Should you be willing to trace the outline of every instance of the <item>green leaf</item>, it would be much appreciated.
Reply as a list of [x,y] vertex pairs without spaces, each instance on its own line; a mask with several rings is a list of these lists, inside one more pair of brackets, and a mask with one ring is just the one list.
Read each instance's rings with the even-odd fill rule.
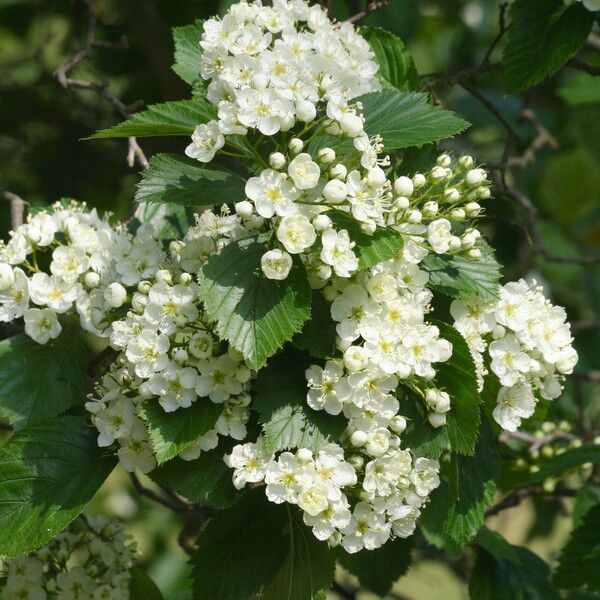
[[163,596],[159,589],[146,573],[137,567],[133,567],[130,571],[131,577],[129,586],[130,600],[163,600]]
[[463,131],[468,127],[469,123],[451,112],[430,104],[426,94],[413,92],[404,92],[393,90],[382,91],[361,96],[355,100],[362,102],[365,120],[365,130],[370,136],[378,134],[383,137],[384,149],[388,151],[426,144],[451,137]]
[[600,78],[596,76],[585,73],[578,73],[571,79],[562,85],[558,91],[558,95],[570,106],[580,106],[590,104],[595,104],[600,103]]
[[368,41],[379,65],[378,75],[385,85],[390,86],[402,91],[415,91],[420,89],[418,75],[412,57],[405,47],[404,43],[399,37],[388,31],[377,27],[362,27],[360,33]]
[[362,230],[359,222],[345,212],[334,210],[327,213],[338,228],[347,230],[352,240],[355,244],[354,250],[359,260],[359,269],[363,270],[398,256],[402,249],[404,244],[402,235],[394,229],[387,227],[377,228],[373,234],[367,234]]
[[259,372],[255,387],[254,407],[263,426],[265,445],[269,452],[298,448],[309,448],[316,452],[329,442],[337,442],[345,427],[345,420],[341,417],[335,417],[322,411],[315,411],[309,407],[306,400],[308,388],[304,370],[309,366],[308,355],[289,349],[270,360],[267,366]]
[[27,428],[13,435],[5,445],[0,448],[0,554],[14,556],[28,553],[44,545],[79,515],[115,466],[116,457],[97,447],[95,430],[89,426],[88,420],[82,417],[66,416],[32,423]]
[[586,485],[578,491],[573,508],[572,516],[574,529],[582,525],[585,514],[593,507],[600,504],[600,485]]
[[289,275],[283,282],[265,278],[260,266],[260,259],[267,250],[267,246],[255,239],[232,242],[217,254],[210,257],[199,274],[199,298],[203,300],[208,318],[217,323],[216,330],[220,337],[227,340],[244,355],[251,367],[257,369],[287,341],[300,331],[303,324],[310,316],[311,291],[304,268],[299,260],[295,260]]
[[53,417],[82,402],[88,363],[88,355],[86,346],[77,328],[69,328],[61,333],[58,338],[43,345],[37,343],[25,334],[20,334],[0,342],[0,421],[7,420],[15,429],[22,429],[29,421]]
[[118,124],[110,128],[98,131],[87,139],[121,138],[134,136],[139,137],[176,136],[190,136],[197,125],[205,123],[216,118],[215,108],[207,101],[200,98],[162,103],[148,106],[147,110],[135,113],[126,121]]
[[172,67],[173,71],[184,81],[192,86],[201,80],[200,71],[200,67],[202,56],[202,49],[199,43],[201,39],[203,31],[203,26],[201,21],[197,21],[193,24],[173,28],[173,37],[175,48],[175,63]]
[[298,349],[307,351],[312,356],[322,358],[329,358],[336,352],[336,323],[332,320],[330,310],[331,304],[327,302],[321,293],[317,292],[313,294],[311,306],[311,318],[304,325],[301,331],[295,335],[292,341],[293,345]]
[[273,504],[267,500],[261,488],[246,492],[238,502],[231,507],[217,514],[202,530],[197,541],[198,549],[192,559],[195,600],[245,600],[258,593],[273,580],[286,561],[289,543],[283,531],[288,524],[288,513],[285,506]]
[[180,205],[210,206],[218,204],[239,202],[245,198],[245,180],[231,171],[201,167],[197,161],[181,156],[170,154],[158,154],[151,158],[149,168],[142,172],[142,178],[138,185],[135,198],[137,202],[172,203]]
[[445,532],[444,527],[449,508],[450,498],[449,488],[447,482],[442,478],[440,484],[430,495],[430,500],[422,510],[422,513],[418,521],[418,526],[428,543],[445,552],[452,556],[460,554],[461,549],[451,537]]
[[436,160],[439,154],[437,144],[433,143],[420,147],[415,147],[407,149],[403,153],[401,162],[395,170],[397,176],[403,175],[411,177],[418,172],[423,173],[429,172],[436,164]]
[[466,545],[476,536],[483,524],[485,515],[485,509],[493,503],[496,489],[495,479],[498,475],[499,469],[498,458],[494,445],[494,439],[486,420],[482,425],[474,456],[468,457],[454,454],[450,472],[450,489],[449,508],[444,525],[444,529],[460,548]]
[[447,391],[451,399],[451,407],[447,415],[447,426],[448,436],[452,450],[460,454],[473,455],[478,434],[480,421],[479,400],[476,377],[475,366],[466,342],[460,333],[448,324],[438,321],[432,321],[440,330],[440,335],[452,343],[453,349],[452,356],[449,361],[436,364],[436,384]]
[[324,589],[330,586],[334,578],[335,562],[333,555],[326,543],[318,540],[309,528],[304,525],[300,512],[294,507],[287,505],[288,519],[288,548],[285,562],[273,580],[265,589],[262,596],[263,600],[311,600]]
[[191,407],[179,409],[169,413],[165,412],[158,402],[147,402],[143,407],[140,413],[148,426],[150,441],[159,465],[173,458],[196,441],[198,437],[206,433],[213,428],[223,408],[221,405],[215,404],[207,399],[198,399]]
[[349,554],[340,548],[336,548],[335,555],[338,561],[345,569],[358,578],[362,587],[382,597],[386,596],[391,590],[394,583],[406,573],[411,563],[414,544],[414,536],[405,539],[399,538],[389,541],[379,548],[372,551],[363,550],[355,554]]
[[469,301],[494,301],[498,299],[499,290],[500,266],[495,259],[492,248],[487,244],[482,242],[479,247],[482,252],[481,258],[477,260],[471,260],[462,256],[438,255],[430,252],[421,263],[421,267],[430,274],[429,287],[452,298],[459,298]]
[[570,59],[584,43],[591,30],[595,15],[586,9],[581,2],[576,2],[568,7],[560,0],[516,0],[511,6],[510,13],[512,24],[508,32],[508,38],[503,57],[506,92],[513,93],[531,87],[537,84],[554,73]]
[[176,204],[162,203],[140,203],[136,209],[134,216],[135,217],[132,228],[134,233],[142,223],[148,223],[153,227],[156,239],[163,241],[171,240],[183,237],[188,228],[188,220],[185,208]]
[[203,452],[197,460],[187,461],[177,458],[160,466],[149,474],[152,480],[173,490],[184,496],[193,502],[205,506],[211,506],[217,508],[226,508],[232,505],[239,497],[241,493],[234,488],[232,481],[232,470],[226,466],[223,459],[224,451],[219,447],[211,452]]
[[536,555],[525,548],[511,545],[498,534],[483,528],[476,540],[480,545],[475,566],[469,582],[469,595],[472,600],[561,600],[558,592],[548,581],[550,571],[548,565]]

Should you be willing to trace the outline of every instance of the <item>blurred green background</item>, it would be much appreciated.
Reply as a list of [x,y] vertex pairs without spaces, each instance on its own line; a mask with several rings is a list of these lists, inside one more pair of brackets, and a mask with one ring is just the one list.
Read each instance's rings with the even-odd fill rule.
[[[0,195],[8,189],[35,206],[45,205],[63,197],[72,197],[121,217],[129,213],[138,169],[126,165],[127,141],[80,141],[94,131],[118,122],[121,118],[107,101],[88,91],[64,90],[57,82],[52,72],[84,46],[88,20],[86,4],[79,0],[0,0]],[[555,148],[543,147],[529,166],[518,174],[520,187],[532,198],[541,213],[539,226],[547,247],[555,254],[568,257],[594,256],[600,254],[600,79],[565,68],[551,80],[518,96],[505,96],[499,71],[490,71],[469,82],[495,106],[519,137],[512,148],[520,155],[536,134],[533,124],[519,119],[522,109],[529,108],[557,142]],[[117,43],[126,38],[128,48],[99,48],[71,73],[75,78],[109,82],[109,90],[127,104],[140,100],[147,104],[186,97],[189,90],[170,69],[173,51],[170,28],[223,12],[232,3],[227,0],[97,0],[98,39]],[[549,417],[597,427],[600,416],[600,267],[542,260],[531,248],[518,207],[504,197],[490,201],[482,228],[498,252],[507,280],[532,275],[542,282],[553,301],[566,306],[575,327],[576,345],[581,357],[578,373],[550,410]],[[401,36],[411,51],[420,74],[453,73],[479,64],[498,31],[499,3],[494,0],[391,0],[388,7],[368,17],[367,24],[382,26]],[[170,600],[185,599],[185,555],[177,544],[178,520],[163,509],[134,498],[122,473],[114,474],[93,507],[119,516],[130,522],[141,549],[144,564]],[[476,97],[443,78],[424,78],[433,96],[474,123],[468,133],[446,144],[452,151],[472,153],[480,162],[499,165],[505,149],[506,129]],[[540,507],[539,502],[506,512],[489,524],[501,529],[512,543],[526,543],[551,561],[570,530],[561,506]],[[396,589],[410,600],[466,599],[466,586],[452,568],[432,557],[420,561]],[[186,142],[180,138],[141,140],[146,155],[165,150],[182,152]],[[330,11],[341,20],[364,7],[365,0],[333,0]],[[10,224],[8,204],[0,205],[0,226],[4,238]],[[600,66],[598,48],[585,50],[582,58]],[[490,59],[501,60],[501,43]],[[358,600],[373,598],[359,593]]]

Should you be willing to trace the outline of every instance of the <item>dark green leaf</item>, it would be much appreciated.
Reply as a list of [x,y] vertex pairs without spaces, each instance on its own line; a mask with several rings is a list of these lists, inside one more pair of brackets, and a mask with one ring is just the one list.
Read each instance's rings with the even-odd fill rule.
[[307,351],[312,356],[322,358],[327,358],[332,356],[336,349],[336,325],[331,317],[330,308],[331,304],[325,300],[321,293],[317,292],[313,294],[311,306],[311,318],[304,325],[300,333],[296,334],[292,341],[293,345],[298,349]]
[[21,429],[30,421],[53,417],[82,402],[88,363],[88,355],[86,346],[76,327],[61,332],[58,338],[43,345],[39,344],[23,333],[0,342],[0,420],[6,420],[17,429]]
[[92,135],[89,139],[121,138],[126,137],[190,136],[197,125],[205,123],[217,117],[215,108],[205,100],[198,98],[190,100],[184,100],[152,105],[145,110],[134,114],[127,121],[117,124],[111,128],[99,131]]
[[335,562],[333,555],[325,542],[319,541],[308,527],[304,525],[300,512],[294,507],[287,505],[288,519],[288,547],[285,562],[273,580],[265,589],[262,596],[263,600],[311,600],[325,588],[329,587],[334,578]]
[[593,507],[600,504],[600,485],[587,484],[578,491],[573,508],[572,519],[573,517],[573,527],[577,528],[582,525],[585,514]]
[[396,175],[403,175],[411,177],[418,172],[423,173],[429,172],[436,164],[436,160],[439,154],[437,144],[433,143],[420,147],[409,148],[404,151],[400,165],[395,169]]
[[296,260],[286,280],[278,281],[265,278],[260,266],[261,257],[267,250],[266,245],[254,239],[241,242],[233,242],[208,260],[199,274],[199,297],[203,300],[208,317],[217,323],[216,330],[219,336],[227,340],[243,354],[253,368],[258,368],[286,342],[301,330],[303,324],[310,316],[311,291],[304,268],[300,261]]
[[238,498],[241,493],[234,488],[232,481],[232,470],[225,465],[223,458],[224,450],[219,447],[211,452],[203,452],[197,460],[187,461],[177,458],[156,468],[150,475],[153,480],[181,494],[193,502],[206,506],[211,506],[217,508],[226,508],[232,505]]
[[181,79],[192,86],[200,80],[200,67],[202,55],[202,49],[199,43],[201,39],[203,31],[202,22],[198,21],[195,24],[173,28],[173,37],[175,48],[175,63],[172,68],[175,73],[181,77]]
[[414,546],[414,536],[405,539],[397,538],[384,544],[381,548],[372,551],[364,550],[355,554],[349,554],[340,548],[336,549],[335,555],[339,563],[347,570],[358,578],[362,587],[367,589],[382,597],[386,596],[391,590],[394,583],[407,572],[412,560],[411,552]]
[[600,542],[600,505],[595,505],[585,513],[581,526],[576,529],[561,554],[559,564],[554,577],[555,584],[562,588],[577,589],[586,586],[589,591],[600,592]]
[[13,435],[5,445],[0,448],[0,555],[13,556],[28,553],[44,545],[79,515],[115,466],[117,458],[97,447],[97,433],[83,417],[65,416],[31,423],[27,428]]
[[179,409],[167,414],[157,402],[146,402],[141,411],[141,415],[148,425],[150,441],[159,465],[173,458],[196,441],[197,438],[212,429],[222,411],[222,406],[211,402],[206,397],[198,400],[190,407]]
[[449,509],[450,497],[448,485],[444,479],[442,479],[439,486],[434,490],[430,496],[430,500],[426,506],[422,508],[422,513],[418,521],[418,525],[428,543],[442,550],[452,556],[458,555],[461,549],[445,531],[444,526]]
[[168,154],[159,154],[152,157],[149,168],[142,172],[142,178],[138,185],[136,196],[136,202],[174,203],[184,205],[211,206],[215,204],[232,203],[245,199],[245,181],[238,174],[222,169],[212,169],[203,167],[196,161],[183,156]]
[[485,509],[493,503],[496,488],[495,479],[498,475],[498,458],[494,445],[494,439],[485,419],[481,428],[473,458],[454,454],[450,472],[450,491],[449,508],[444,527],[446,532],[461,547],[469,543],[475,536],[483,525],[485,514]]
[[270,360],[267,367],[260,371],[255,385],[254,407],[258,413],[263,426],[266,449],[270,452],[306,447],[316,452],[328,442],[337,442],[345,427],[344,418],[331,416],[323,411],[316,411],[307,406],[307,383],[304,370],[309,366],[308,356],[290,349]]
[[399,37],[388,31],[377,27],[362,27],[361,34],[367,39],[380,67],[378,73],[384,84],[402,91],[415,91],[420,89],[418,75],[413,61],[403,42]]
[[146,573],[137,567],[133,567],[130,572],[131,576],[129,588],[130,596],[130,600],[163,600],[163,596],[159,589]]
[[477,260],[471,260],[462,256],[440,255],[429,253],[421,263],[422,268],[430,273],[429,287],[453,298],[460,298],[465,300],[494,301],[498,299],[500,272],[500,266],[495,259],[491,247],[482,242],[479,247],[482,252],[481,258]]
[[380,92],[368,94],[357,98],[363,105],[363,114],[366,120],[365,125],[365,130],[370,136],[379,134],[383,137],[385,150],[388,151],[426,144],[451,137],[463,131],[468,127],[469,123],[453,113],[430,104],[426,94],[413,92],[402,92],[394,90],[384,90]]
[[192,558],[195,600],[246,600],[252,595],[258,593],[273,580],[286,561],[289,545],[288,538],[283,532],[288,523],[288,512],[286,506],[273,504],[266,499],[263,489],[255,489],[245,493],[237,503],[216,515],[202,530],[198,539],[198,550]]
[[508,92],[514,92],[528,88],[540,82],[554,73],[571,58],[584,43],[591,30],[594,18],[593,13],[587,10],[580,1],[568,7],[560,0],[516,0],[511,6],[510,13],[512,24],[508,32],[508,39],[503,56],[505,85]]
[[361,228],[360,223],[346,213],[336,210],[328,213],[334,223],[338,228],[347,230],[352,240],[355,244],[354,250],[359,260],[359,269],[363,270],[395,257],[399,255],[403,247],[404,242],[401,234],[393,229],[384,227],[376,229],[372,235],[365,233]]
[[449,325],[439,321],[432,322],[440,329],[440,335],[452,343],[453,349],[452,356],[449,361],[436,364],[436,384],[447,391],[451,399],[451,407],[447,415],[447,426],[448,436],[452,450],[460,454],[473,455],[477,438],[480,423],[479,396],[477,389],[475,366],[466,342],[459,332]]

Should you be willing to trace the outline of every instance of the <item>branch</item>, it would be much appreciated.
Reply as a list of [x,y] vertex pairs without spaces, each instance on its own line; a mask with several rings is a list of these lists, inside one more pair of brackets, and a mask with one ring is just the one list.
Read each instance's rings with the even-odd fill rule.
[[509,2],[503,2],[499,7],[499,32],[492,42],[485,54],[481,64],[489,64],[490,59],[493,52],[503,38],[509,27],[506,22],[506,13],[509,6]]
[[504,510],[518,506],[524,499],[534,496],[553,498],[575,497],[578,491],[561,487],[551,492],[540,491],[537,487],[526,487],[514,491],[508,494],[496,504],[486,510],[485,515],[487,517],[496,515]]
[[29,204],[19,196],[6,190],[3,194],[3,198],[10,204],[11,216],[11,227],[12,231],[16,231],[24,222],[24,215],[25,207]]
[[555,150],[559,148],[559,143],[546,127],[540,122],[533,110],[526,108],[521,111],[518,120],[530,123],[534,128],[536,135],[521,155],[508,157],[506,163],[506,167],[516,167],[524,169],[534,163],[536,159],[538,151],[545,147]]
[[191,512],[197,509],[195,506],[179,499],[175,500],[172,496],[166,497],[162,496],[150,489],[145,487],[140,481],[136,473],[132,472],[130,474],[130,479],[135,490],[141,495],[177,513],[186,512]]
[[572,68],[579,71],[586,73],[593,76],[600,76],[600,67],[594,66],[576,59],[571,59],[567,64]]
[[600,321],[575,321],[571,323],[571,327],[572,331],[577,332],[592,330],[596,329],[600,329]]
[[[127,39],[123,38],[120,43],[115,43],[96,40],[97,20],[93,0],[83,0],[87,6],[89,15],[88,30],[86,36],[86,43],[84,48],[75,54],[53,72],[55,76],[63,88],[90,91],[105,99],[122,117],[127,118],[134,112],[142,108],[144,103],[140,100],[128,106],[109,91],[109,81],[96,82],[70,78],[69,74],[71,70],[82,62],[91,58],[94,48],[128,48]],[[137,162],[144,168],[148,167],[149,163],[135,137],[129,137],[128,142],[127,164],[131,167]]]
[[371,14],[383,8],[389,4],[389,0],[379,0],[377,1],[370,2],[366,9],[362,11],[357,13],[346,20],[345,22],[350,23],[358,23]]

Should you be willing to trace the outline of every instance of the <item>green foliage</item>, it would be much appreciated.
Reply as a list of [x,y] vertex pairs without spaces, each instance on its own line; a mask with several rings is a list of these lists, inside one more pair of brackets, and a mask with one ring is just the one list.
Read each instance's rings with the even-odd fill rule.
[[600,504],[600,485],[586,485],[581,488],[577,494],[573,508],[572,518],[574,527],[578,528],[582,525],[585,514],[593,507]]
[[258,413],[263,426],[265,445],[268,451],[272,452],[303,447],[309,448],[316,452],[327,443],[337,441],[344,429],[344,419],[335,417],[324,412],[311,409],[306,403],[307,385],[305,370],[309,365],[308,355],[289,349],[270,360],[267,366],[259,372],[255,387],[254,407]]
[[222,406],[213,403],[206,398],[200,398],[190,408],[180,409],[170,413],[165,412],[158,402],[147,402],[141,410],[141,415],[147,424],[152,448],[156,455],[158,465],[175,457],[180,452],[195,442],[197,438],[212,429],[222,411]]
[[365,131],[370,135],[382,135],[385,151],[389,152],[397,149],[426,144],[451,137],[463,131],[468,127],[469,123],[453,113],[430,104],[426,94],[414,92],[404,92],[388,89],[380,92],[363,95],[356,99],[363,104],[363,114],[365,118]]
[[20,334],[0,342],[0,420],[6,419],[15,429],[21,429],[31,421],[53,417],[82,402],[88,363],[87,348],[79,331],[74,328],[68,328],[61,333],[58,338],[43,345],[37,343],[25,334]]
[[21,555],[32,551],[44,545],[79,515],[115,466],[117,458],[97,447],[96,432],[87,426],[87,419],[83,417],[65,416],[53,419],[34,422],[13,436],[0,450],[0,553],[9,556]]
[[276,505],[265,500],[263,489],[256,489],[245,493],[236,504],[215,516],[202,531],[198,539],[198,550],[192,558],[195,595],[196,600],[241,600],[264,591],[264,598],[272,600],[312,600],[313,595],[329,585],[333,577],[334,560],[325,543],[318,542],[290,506]]
[[441,336],[451,342],[453,347],[452,356],[449,361],[436,364],[436,384],[449,393],[451,400],[451,407],[447,415],[447,429],[450,446],[454,452],[467,455],[474,455],[480,420],[479,403],[480,399],[477,389],[475,366],[466,342],[459,332],[449,325],[439,321],[432,321],[440,330]]
[[317,540],[310,529],[304,525],[300,511],[287,505],[288,524],[285,528],[288,540],[288,545],[285,561],[272,582],[265,588],[262,596],[263,600],[312,600],[324,588],[329,588],[334,577],[335,563],[333,554],[325,542]]
[[163,596],[162,594],[156,585],[144,571],[137,567],[133,567],[130,572],[131,576],[129,588],[130,594],[130,600],[163,600]]
[[340,228],[347,230],[352,240],[355,244],[354,251],[359,259],[359,269],[362,270],[376,265],[382,262],[393,258],[399,255],[403,247],[404,243],[403,239],[400,233],[391,228],[377,228],[372,235],[365,233],[361,228],[359,223],[346,213],[336,210],[328,213],[334,224]]
[[164,203],[142,203],[136,208],[132,225],[135,231],[142,223],[153,226],[157,240],[167,241],[182,237],[187,229],[188,221],[185,208],[176,204]]
[[202,452],[198,459],[191,461],[187,461],[177,458],[160,466],[151,473],[151,478],[158,483],[176,491],[190,500],[203,506],[209,506],[217,508],[227,508],[237,501],[241,494],[233,486],[231,469],[225,465],[223,458],[224,452],[220,445],[217,449],[207,452]]
[[579,73],[559,88],[558,94],[566,103],[572,106],[577,106],[600,103],[600,78],[586,73]]
[[391,87],[403,91],[416,91],[420,89],[418,75],[412,57],[405,47],[404,43],[397,35],[378,27],[362,27],[361,33],[369,43],[379,65],[378,75],[385,87]]
[[123,138],[132,136],[141,137],[176,136],[190,136],[198,124],[206,123],[212,119],[216,118],[215,108],[206,100],[198,98],[188,100],[168,102],[148,106],[146,110],[134,114],[126,121],[109,128],[97,132],[87,139]]
[[382,597],[386,596],[391,590],[394,583],[407,572],[412,560],[412,550],[414,546],[414,536],[405,539],[399,538],[388,542],[382,547],[372,551],[364,550],[355,554],[349,554],[341,549],[337,549],[335,553],[338,562],[347,570],[358,578],[361,586],[373,592]]
[[469,592],[471,600],[560,600],[560,595],[548,581],[550,571],[548,565],[536,555],[525,548],[511,545],[498,534],[484,527],[476,539],[480,547],[478,551],[476,563],[469,582]]
[[202,50],[199,44],[202,35],[203,29],[201,21],[197,21],[193,24],[173,28],[173,38],[175,46],[175,62],[171,69],[184,81],[192,86],[200,81],[200,67],[202,54]]
[[327,358],[332,356],[336,350],[336,323],[331,319],[330,303],[326,301],[322,294],[317,292],[313,294],[311,306],[311,315],[310,319],[306,321],[300,333],[296,334],[292,341],[293,345],[298,349],[307,351],[312,356],[322,358]]
[[255,238],[231,243],[207,261],[198,276],[200,285],[199,295],[211,320],[216,321],[216,331],[220,337],[227,340],[243,354],[253,368],[258,368],[301,328],[310,315],[311,292],[303,265],[296,259],[287,279],[280,281],[272,280],[265,277],[260,267],[260,258],[268,249],[265,244]]
[[554,73],[570,59],[584,43],[591,30],[594,18],[593,13],[587,10],[580,1],[568,6],[561,0],[516,0],[511,6],[510,13],[512,24],[508,33],[508,40],[504,52],[504,76],[506,89],[510,94],[536,85]]
[[158,154],[151,158],[149,168],[142,172],[142,178],[138,185],[136,196],[136,202],[166,202],[182,205],[211,206],[215,204],[232,203],[245,199],[245,180],[238,175],[222,168],[218,169],[201,167],[197,161],[181,156],[170,154]]
[[481,242],[479,247],[482,252],[481,259],[473,260],[457,255],[440,255],[429,253],[421,263],[422,268],[430,273],[428,286],[437,291],[453,298],[460,298],[464,300],[493,301],[498,300],[498,294],[500,274],[500,266],[494,256],[493,250],[488,244]]

